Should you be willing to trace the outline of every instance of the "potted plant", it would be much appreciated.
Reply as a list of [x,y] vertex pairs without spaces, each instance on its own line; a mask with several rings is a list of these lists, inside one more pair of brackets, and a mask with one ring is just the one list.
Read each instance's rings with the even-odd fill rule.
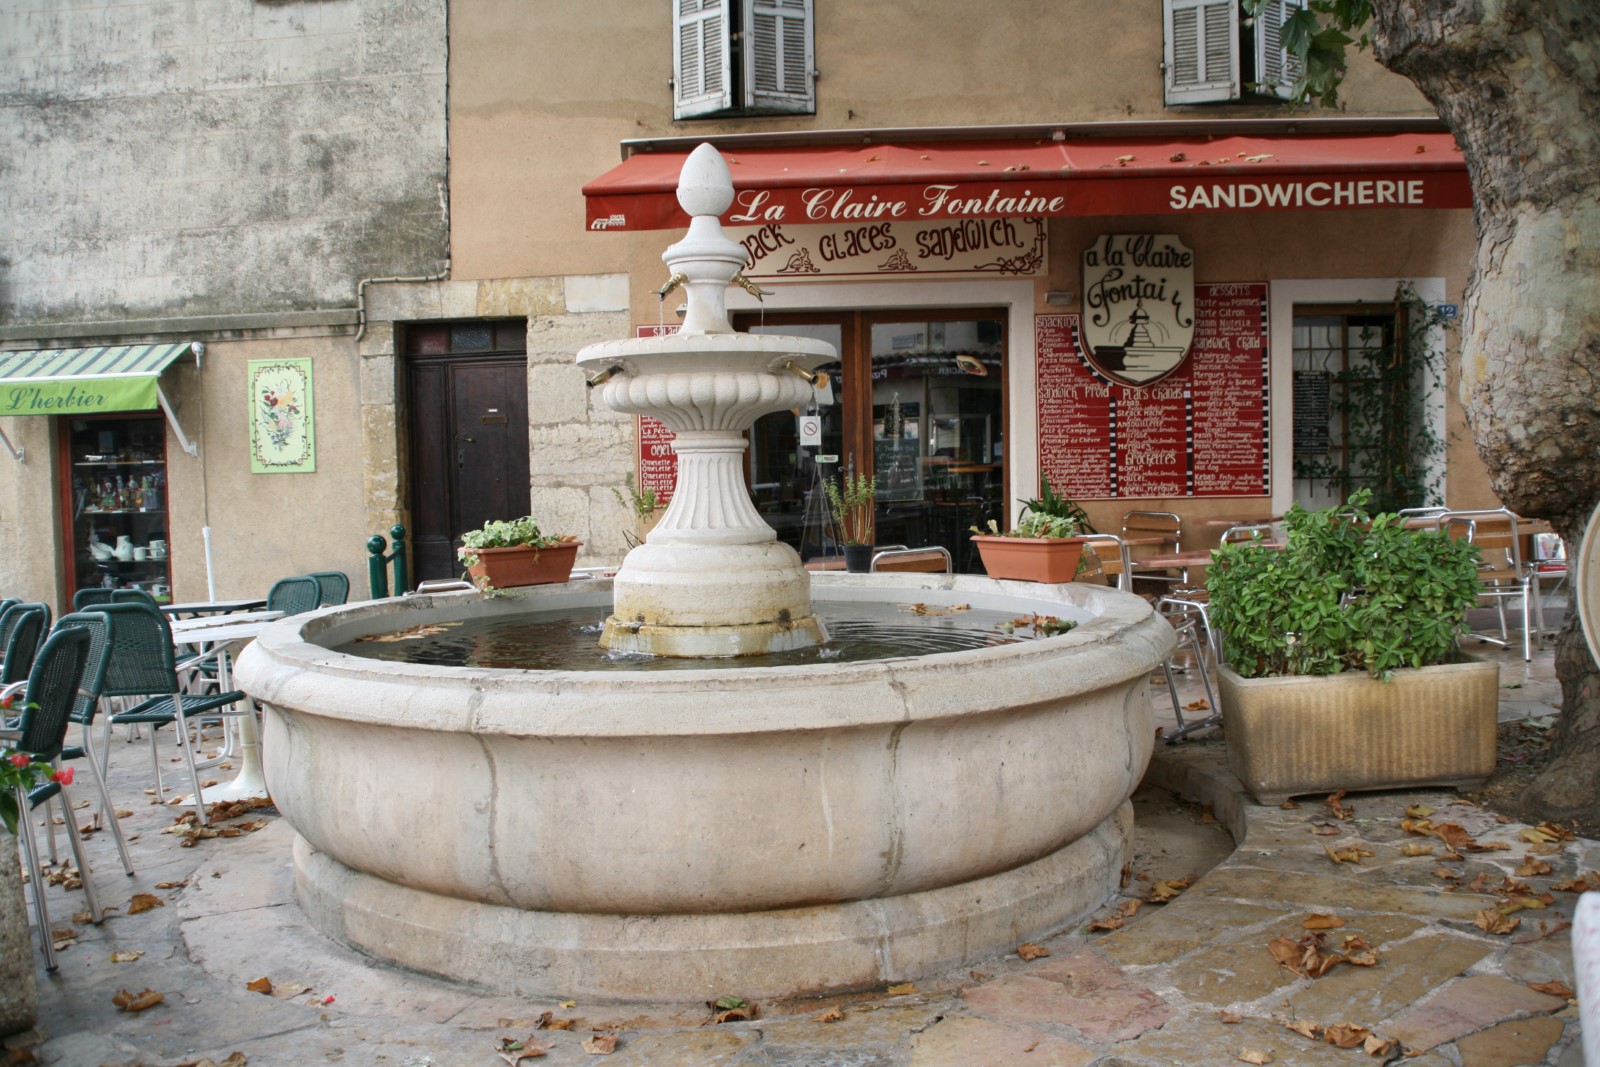
[[824,486],[837,538],[843,548],[847,571],[861,573],[869,571],[875,544],[875,516],[876,476],[856,474],[852,465],[842,472],[838,483],[830,481]]
[[1495,767],[1498,665],[1466,656],[1456,648],[1468,611],[1477,601],[1479,587],[1477,547],[1437,531],[1406,529],[1399,515],[1365,513],[1368,492],[1353,494],[1350,506],[1311,511],[1295,506],[1287,513],[1288,543],[1281,551],[1249,543],[1227,544],[1216,551],[1208,576],[1210,624],[1223,635],[1224,663],[1219,666],[1221,704],[1230,768],[1262,803],[1276,803],[1292,794],[1339,789],[1380,789],[1422,785],[1477,786]]
[[570,535],[545,535],[530,515],[519,519],[492,521],[477,529],[462,534],[458,556],[475,586],[484,593],[492,594],[509,587],[565,582],[569,577],[580,542]]
[[652,487],[638,488],[631,472],[625,476],[623,489],[612,487],[611,492],[615,499],[634,516],[634,534],[628,538],[631,548],[643,543],[651,531],[659,521],[667,506]]
[[1002,534],[995,520],[989,521],[986,529],[970,527],[986,572],[992,578],[1023,580],[1054,584],[1074,581],[1083,561],[1083,533],[1094,532],[1086,514],[1068,498],[1056,494],[1044,478],[1040,497],[1023,502],[1024,514],[1016,527]]

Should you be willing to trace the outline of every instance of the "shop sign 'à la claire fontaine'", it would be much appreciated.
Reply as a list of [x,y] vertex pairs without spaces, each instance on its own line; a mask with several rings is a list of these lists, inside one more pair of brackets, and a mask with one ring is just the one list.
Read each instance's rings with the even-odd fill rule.
[[1194,335],[1194,255],[1175,235],[1105,235],[1083,252],[1082,263],[1085,356],[1097,371],[1116,382],[1134,386],[1148,385],[1174,372],[1188,355]]
[[916,277],[957,274],[1003,277],[1038,275],[1046,264],[1046,227],[1044,218],[972,218],[929,221],[882,220],[824,225],[793,225],[774,221],[754,227],[729,227],[728,234],[746,250],[744,274],[748,279],[798,279],[831,277]]

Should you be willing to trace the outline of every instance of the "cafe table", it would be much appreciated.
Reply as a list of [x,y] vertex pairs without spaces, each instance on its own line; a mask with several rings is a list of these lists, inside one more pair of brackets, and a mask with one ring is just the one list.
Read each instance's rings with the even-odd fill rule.
[[178,618],[229,614],[263,608],[267,602],[265,597],[254,597],[225,600],[176,603],[160,605],[160,610],[164,614]]
[[1189,585],[1191,581],[1190,569],[1205,569],[1212,561],[1212,550],[1202,550],[1150,555],[1132,561],[1132,569],[1135,575],[1174,571],[1179,572],[1179,582],[1183,585]]
[[[261,619],[245,622],[233,621],[232,616],[211,620],[211,625],[186,627],[173,630],[174,646],[204,649],[203,655],[216,657],[220,685],[225,693],[231,688],[230,660],[239,648],[255,638],[272,621]],[[262,761],[260,731],[254,702],[247,695],[244,699],[246,709],[239,722],[239,772],[232,781],[205,789],[202,795],[206,803],[264,797],[267,793]]]

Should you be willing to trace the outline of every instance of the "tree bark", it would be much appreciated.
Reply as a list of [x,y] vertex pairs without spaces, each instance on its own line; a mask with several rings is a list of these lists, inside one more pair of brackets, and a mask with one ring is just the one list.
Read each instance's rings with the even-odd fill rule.
[[[1372,41],[1378,62],[1411,79],[1435,106],[1462,150],[1472,183],[1478,244],[1464,302],[1459,396],[1496,494],[1518,514],[1548,518],[1573,551],[1600,494],[1600,204],[1600,59],[1600,5],[1591,0],[1375,0]],[[1564,701],[1553,741],[1554,758],[1523,799],[1554,818],[1600,816],[1600,672],[1574,619],[1560,632],[1555,659]]]

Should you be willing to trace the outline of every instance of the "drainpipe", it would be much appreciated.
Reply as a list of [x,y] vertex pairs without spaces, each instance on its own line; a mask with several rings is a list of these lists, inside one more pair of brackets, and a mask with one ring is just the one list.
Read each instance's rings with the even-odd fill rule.
[[368,285],[382,283],[424,283],[448,280],[451,272],[451,260],[447,258],[442,272],[427,276],[398,276],[367,278],[360,279],[358,283],[358,329],[354,339],[358,344],[364,335],[366,324],[365,292]]

